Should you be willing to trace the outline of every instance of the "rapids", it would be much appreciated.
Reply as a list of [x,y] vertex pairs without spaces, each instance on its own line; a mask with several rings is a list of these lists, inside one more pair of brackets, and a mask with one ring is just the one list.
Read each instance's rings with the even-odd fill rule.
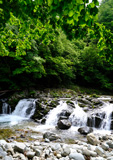
[[[73,133],[73,135],[78,128],[82,126],[87,126],[88,124],[88,117],[89,119],[89,116],[92,121],[92,126],[89,126],[94,128],[94,132],[108,132],[106,131],[110,132],[110,126],[112,122],[113,106],[113,104],[111,104],[108,102],[104,102],[104,105],[99,109],[98,110],[91,113],[89,111],[85,112],[79,105],[77,102],[73,101],[72,100],[73,106],[73,107],[66,103],[66,101],[62,99],[59,101],[59,105],[57,105],[57,107],[50,110],[48,114],[46,116],[46,122],[44,125],[33,122],[30,118],[34,114],[36,106],[35,101],[36,103],[36,99],[21,99],[16,106],[14,111],[11,114],[11,110],[12,109],[8,109],[8,104],[4,102],[2,108],[2,112],[3,112],[0,116],[0,126],[4,127],[8,126],[13,127],[16,125],[17,126],[27,121],[27,127],[32,128],[30,129],[37,130],[43,132],[46,130],[56,130],[56,126],[59,118],[59,115],[65,111],[69,110],[70,111],[69,122],[70,120],[72,125],[71,128],[67,131],[60,131],[60,132],[68,134]],[[96,119],[97,118],[101,121],[98,128],[95,128],[95,125]],[[31,120],[33,125],[30,124]],[[26,127],[26,124],[23,126]],[[98,117],[97,115],[98,113]]]

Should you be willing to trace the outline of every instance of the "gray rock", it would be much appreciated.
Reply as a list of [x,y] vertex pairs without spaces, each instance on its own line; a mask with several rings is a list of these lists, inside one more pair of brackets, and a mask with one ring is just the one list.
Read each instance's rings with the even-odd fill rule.
[[7,154],[0,146],[0,158],[2,158],[6,156]]
[[14,151],[21,152],[19,153],[24,153],[25,147],[26,147],[24,143],[18,142],[17,141],[14,147]]
[[91,151],[87,149],[83,149],[82,154],[88,156],[96,157],[97,155],[97,153],[93,151]]
[[90,144],[95,145],[99,144],[99,141],[93,133],[91,133],[87,135],[87,139]]
[[27,158],[22,154],[19,155],[19,156],[21,160],[27,160]]
[[5,160],[12,160],[14,159],[10,156],[6,156],[2,159]]
[[109,145],[105,143],[102,143],[101,146],[106,152],[109,148]]
[[61,120],[59,120],[57,124],[57,127],[60,129],[65,129],[63,130],[68,129],[71,127],[71,122],[69,120],[63,119]]
[[93,130],[91,127],[82,127],[78,129],[78,133],[79,132],[84,135],[86,135],[94,131]]
[[58,142],[57,144],[53,144],[52,143],[51,148],[53,151],[60,150],[61,150],[61,146]]
[[38,149],[35,150],[36,156],[40,157],[38,156],[40,156],[42,151]]
[[97,154],[103,157],[104,153],[104,151],[101,147],[97,146],[95,150]]
[[107,143],[109,147],[113,149],[113,142],[112,141],[108,141],[105,143]]
[[69,158],[75,160],[85,160],[84,156],[82,154],[78,153],[70,153]]
[[45,132],[43,136],[44,140],[46,138],[50,140],[51,141],[56,140],[60,138],[57,134],[50,132]]
[[26,153],[26,156],[29,158],[33,158],[35,156],[35,152],[29,151]]
[[64,147],[62,150],[61,156],[62,155],[64,157],[68,156],[69,155],[71,151],[69,147]]

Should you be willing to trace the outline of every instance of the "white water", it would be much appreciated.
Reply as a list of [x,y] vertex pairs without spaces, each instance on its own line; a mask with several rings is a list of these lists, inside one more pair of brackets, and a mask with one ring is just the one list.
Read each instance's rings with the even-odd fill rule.
[[[43,130],[55,128],[59,119],[59,115],[64,111],[62,110],[71,110],[72,114],[69,117],[70,122],[71,120],[72,126],[69,130],[76,130],[75,128],[88,125],[87,124],[87,117],[89,116],[88,113],[84,112],[83,110],[77,103],[73,102],[74,104],[74,108],[68,105],[65,101],[61,100],[56,108],[52,109],[46,117],[46,124],[42,126],[41,125],[39,126],[38,127],[39,130]],[[7,114],[8,110],[8,104],[4,102],[3,105],[3,113],[4,114],[0,115],[0,125],[3,124],[7,124],[14,125],[19,123],[23,121],[24,120],[28,120],[34,114],[35,108],[35,99],[21,99],[16,106],[14,112],[13,110],[12,114]],[[105,112],[105,116],[103,119],[99,129],[98,129],[100,132],[104,130],[108,131],[109,129],[110,131],[111,115],[112,111],[113,113],[113,104],[107,103],[106,103],[95,113],[101,113]],[[102,119],[101,115],[100,116]]]
[[[86,125],[87,121],[87,115],[83,110],[83,109],[79,107],[79,105],[74,102],[73,101],[75,108],[73,108],[73,112],[70,116],[69,119],[71,122],[73,126],[82,126]],[[64,110],[68,110],[69,108],[68,104],[66,102],[62,101],[60,101],[60,103],[57,107],[50,111],[48,115],[47,116],[46,125],[51,126],[56,126],[58,121],[59,117],[58,115]]]
[[28,118],[29,118],[34,114],[35,108],[35,100],[33,99],[22,99],[24,100],[20,100],[17,105],[13,113],[11,114],[13,115],[17,115],[21,117]]
[[69,118],[71,121],[73,126],[86,126],[87,122],[87,116],[86,112],[84,112],[82,108],[80,108],[78,104],[74,103],[75,104],[75,108],[73,113],[71,114]]
[[3,103],[3,107],[5,108],[2,108],[3,113],[4,114],[0,115],[0,125],[4,125],[5,126],[10,125],[14,125],[19,123],[24,120],[28,120],[34,113],[35,109],[35,100],[33,99],[23,99],[21,100],[20,100],[16,106],[14,112],[13,110],[12,114],[7,114],[7,107],[8,107],[7,103]]
[[104,118],[100,127],[100,129],[110,130],[111,118],[111,114],[113,111],[113,104],[107,103],[106,103],[104,107],[101,109],[103,113],[104,111],[105,113],[105,118]]
[[58,118],[58,114],[59,114],[63,111],[61,110],[67,109],[68,109],[68,108],[67,104],[62,101],[60,101],[60,104],[55,108],[49,112],[49,115],[48,113],[46,120],[47,118],[46,123],[46,125],[49,126],[50,125],[51,126],[55,126],[57,124]]
[[5,101],[2,106],[2,114],[11,114],[11,108]]

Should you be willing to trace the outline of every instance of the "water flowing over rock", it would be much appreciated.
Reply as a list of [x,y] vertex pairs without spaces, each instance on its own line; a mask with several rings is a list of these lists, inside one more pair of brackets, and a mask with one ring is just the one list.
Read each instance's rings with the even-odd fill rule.
[[13,113],[11,114],[16,115],[23,117],[29,118],[34,114],[35,108],[35,100],[33,99],[22,99],[24,100],[20,100],[15,109]]

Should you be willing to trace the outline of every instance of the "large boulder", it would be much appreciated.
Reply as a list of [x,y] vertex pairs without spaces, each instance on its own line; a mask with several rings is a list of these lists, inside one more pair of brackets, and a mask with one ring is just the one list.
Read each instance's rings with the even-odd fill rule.
[[93,130],[91,127],[82,127],[78,129],[78,133],[79,132],[84,135],[86,135],[94,131]]
[[63,119],[64,120],[59,120],[57,124],[57,127],[60,129],[65,129],[63,130],[68,129],[71,127],[71,122],[69,120]]

